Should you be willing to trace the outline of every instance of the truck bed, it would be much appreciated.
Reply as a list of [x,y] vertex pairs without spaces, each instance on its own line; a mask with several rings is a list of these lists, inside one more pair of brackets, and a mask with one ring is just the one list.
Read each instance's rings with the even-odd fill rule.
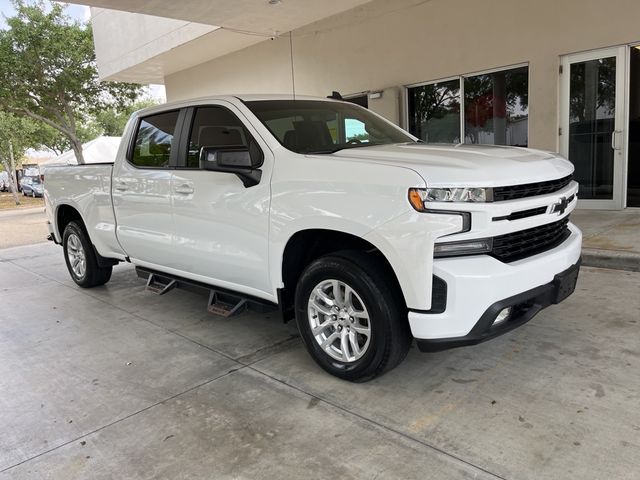
[[113,163],[94,163],[90,164],[65,166],[52,166],[45,169],[44,192],[45,203],[48,220],[54,224],[54,216],[60,213],[58,209],[58,205],[68,205],[73,207],[81,213],[93,243],[100,254],[106,256],[122,252],[115,235],[115,218],[111,200],[111,182]]

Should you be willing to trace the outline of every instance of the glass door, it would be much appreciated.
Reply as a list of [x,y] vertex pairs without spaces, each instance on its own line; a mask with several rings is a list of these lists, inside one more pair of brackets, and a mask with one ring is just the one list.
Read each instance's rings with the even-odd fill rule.
[[625,135],[625,94],[626,46],[605,49],[562,57],[560,100],[560,152],[575,164],[574,179],[580,183],[579,197],[581,208],[620,209],[624,207],[624,165],[626,156]]
[[640,45],[635,45],[630,48],[629,53],[629,95],[628,112],[628,152],[627,156],[628,160],[627,183],[627,207],[640,207]]

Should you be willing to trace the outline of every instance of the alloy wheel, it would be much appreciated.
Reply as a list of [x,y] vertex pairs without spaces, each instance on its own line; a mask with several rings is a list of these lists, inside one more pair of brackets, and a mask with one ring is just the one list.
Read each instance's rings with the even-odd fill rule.
[[330,356],[334,359],[343,362],[354,362],[360,359],[368,350],[371,338],[371,326],[369,314],[363,301],[356,291],[342,280],[329,279],[321,282],[312,289],[308,302],[308,319],[313,336],[320,347]]

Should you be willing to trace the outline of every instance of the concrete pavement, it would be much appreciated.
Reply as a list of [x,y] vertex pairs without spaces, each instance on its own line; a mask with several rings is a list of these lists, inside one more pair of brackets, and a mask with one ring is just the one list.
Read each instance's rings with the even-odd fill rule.
[[43,242],[45,242],[48,234],[44,212],[44,207],[36,208],[21,208],[5,210],[0,210],[0,249]]
[[576,210],[571,215],[571,220],[582,230],[584,238],[583,243],[583,265],[634,271],[640,271],[640,209],[629,208],[621,211],[593,210]]
[[419,354],[414,347],[401,367],[374,381],[357,386],[326,375],[307,356],[292,325],[283,325],[276,314],[249,313],[228,320],[205,313],[205,297],[177,290],[161,297],[146,292],[130,266],[117,266],[110,284],[89,291],[77,288],[66,273],[60,247],[46,244],[0,250],[0,479],[285,478],[379,478],[482,479],[599,478],[635,479],[640,469],[640,362],[639,273],[583,268],[576,293],[562,304],[545,310],[526,326],[485,344],[434,354]]

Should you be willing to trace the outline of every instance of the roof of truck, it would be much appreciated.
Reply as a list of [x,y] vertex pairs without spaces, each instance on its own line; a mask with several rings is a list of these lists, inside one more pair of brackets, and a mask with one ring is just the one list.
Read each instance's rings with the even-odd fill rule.
[[137,112],[138,115],[143,115],[147,113],[151,113],[157,111],[165,111],[174,107],[179,108],[190,105],[205,104],[208,102],[222,100],[232,102],[239,100],[244,102],[276,100],[305,100],[328,101],[337,101],[337,100],[324,97],[305,95],[295,95],[295,97],[291,94],[239,94],[237,95],[220,95],[199,97],[190,99],[185,99],[154,106],[143,109]]

